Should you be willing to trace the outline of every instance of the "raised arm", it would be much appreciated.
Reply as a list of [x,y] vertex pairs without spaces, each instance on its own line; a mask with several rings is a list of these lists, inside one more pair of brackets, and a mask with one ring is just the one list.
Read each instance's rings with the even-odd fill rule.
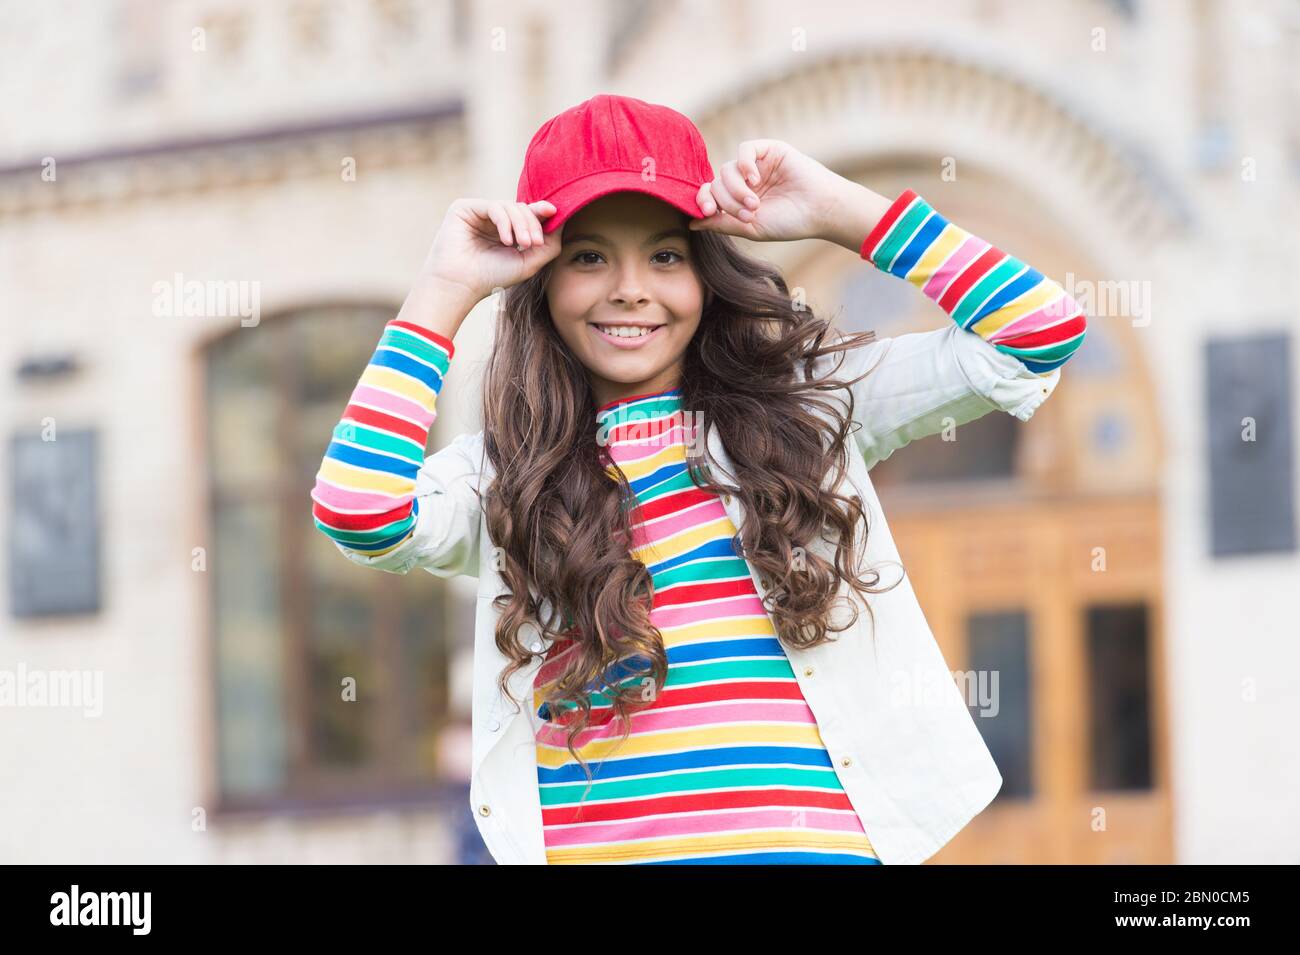
[[1058,284],[1011,255],[950,222],[911,189],[905,190],[891,205],[863,241],[858,254],[882,271],[907,280],[940,306],[961,329],[976,334],[1002,352],[1020,360],[1029,370],[1044,376],[1065,363],[1081,345],[1086,333],[1086,318],[1081,308]]
[[358,564],[403,574],[418,565],[439,576],[477,573],[479,511],[473,484],[479,469],[473,462],[473,436],[462,436],[427,459],[424,453],[442,385],[455,349],[451,339],[419,324],[395,318],[387,323],[375,351],[353,391],[324,456],[312,494],[314,524],[348,557]]
[[936,331],[900,335],[864,346],[820,359],[815,373],[849,380],[871,371],[852,387],[857,441],[869,467],[912,440],[1000,409],[1025,421],[1057,386],[1061,367],[1081,345],[1087,325],[1083,311],[1059,285],[1028,265],[948,221],[910,189],[891,201],[857,182],[844,178],[782,140],[756,139],[739,143],[737,159],[725,163],[714,180],[701,186],[696,198],[705,216],[688,227],[763,241],[822,238],[855,252],[879,269],[914,284],[953,320]]
[[912,441],[999,409],[1026,421],[1056,388],[1062,367],[1081,345],[1086,332],[1086,317],[1076,302],[1055,282],[1019,260],[947,220],[910,189],[890,203],[855,182],[843,194],[842,219],[827,237],[856,251],[878,269],[912,283],[953,319],[943,328],[884,339],[850,352],[837,376],[848,379],[874,369],[852,388],[859,448],[870,467]]
[[480,554],[482,477],[485,467],[483,433],[461,435],[427,458],[424,452],[454,351],[454,335],[477,303],[497,288],[508,287],[532,275],[559,253],[560,231],[545,236],[538,216],[555,213],[549,202],[527,204],[465,197],[451,203],[419,274],[396,317],[389,321],[336,427],[311,491],[314,524],[352,562],[403,575],[418,566],[437,576],[478,575]]

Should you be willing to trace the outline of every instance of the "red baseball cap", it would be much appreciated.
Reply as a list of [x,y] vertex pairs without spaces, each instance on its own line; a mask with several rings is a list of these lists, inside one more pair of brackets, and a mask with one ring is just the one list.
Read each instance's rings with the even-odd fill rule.
[[703,137],[688,117],[668,107],[620,95],[599,94],[547,120],[536,132],[528,145],[515,201],[529,203],[545,199],[557,208],[553,215],[539,219],[548,235],[586,204],[617,191],[636,191],[657,197],[695,218],[705,218],[695,199],[700,186],[714,178]]

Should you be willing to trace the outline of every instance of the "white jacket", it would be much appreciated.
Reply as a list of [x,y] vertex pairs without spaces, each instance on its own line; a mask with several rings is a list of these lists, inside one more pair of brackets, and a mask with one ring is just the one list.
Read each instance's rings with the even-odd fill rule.
[[[829,643],[810,650],[786,650],[844,790],[883,864],[917,864],[930,857],[988,805],[1001,787],[1002,777],[974,723],[906,577],[868,470],[908,442],[1000,409],[1026,421],[1058,385],[1060,369],[1041,377],[975,334],[950,323],[941,329],[886,338],[848,352],[836,377],[847,381],[874,365],[874,370],[853,387],[856,448],[842,493],[859,493],[869,521],[865,566],[881,569],[883,586],[901,578],[899,585],[870,599],[876,627],[855,592],[842,583],[840,592],[858,606],[859,620]],[[519,709],[497,691],[496,679],[507,662],[495,645],[496,610],[491,599],[504,591],[475,489],[486,490],[494,475],[480,433],[461,435],[427,458],[415,482],[420,511],[412,537],[390,553],[370,558],[335,544],[351,561],[402,575],[417,566],[437,576],[478,575],[473,671],[471,807],[486,846],[498,863],[546,864],[534,742],[538,718],[531,708],[531,684],[547,644],[534,624],[525,625],[525,640],[538,657],[514,676],[510,687]],[[709,426],[706,441],[721,483],[736,484],[730,461],[715,429]],[[738,499],[726,494],[722,503],[738,531],[745,520]],[[818,376],[833,367],[835,355],[818,359]],[[829,559],[834,546],[819,541],[810,546]],[[761,598],[767,595],[767,580],[753,580]]]

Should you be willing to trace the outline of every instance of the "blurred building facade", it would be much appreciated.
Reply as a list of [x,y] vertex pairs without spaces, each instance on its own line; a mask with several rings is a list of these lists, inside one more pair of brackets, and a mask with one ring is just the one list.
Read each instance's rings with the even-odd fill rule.
[[[1295,518],[1300,254],[1292,241],[1300,194],[1300,2],[955,0],[947,3],[609,2],[573,9],[540,2],[119,0],[100,4],[0,2],[0,329],[5,588],[0,595],[0,738],[0,859],[7,861],[481,861],[466,798],[472,581],[368,573],[344,560],[312,525],[308,493],[331,432],[386,320],[395,314],[451,200],[467,194],[513,198],[525,144],[543,119],[598,92],[619,92],[679,108],[700,125],[716,168],[747,138],[778,137],[887,196],[911,186],[951,218],[1062,282],[1090,311],[1089,337],[1051,400],[1025,425],[1000,414],[916,443],[872,471],[919,599],[1007,780],[996,801],[935,858],[939,862],[1300,862],[1300,751],[1287,732],[1300,720],[1300,643],[1290,601],[1300,580]],[[945,319],[926,299],[840,249],[803,241],[755,248],[843,328],[887,335],[938,326]],[[462,327],[431,444],[477,428],[478,387],[491,336],[491,300]],[[84,674],[88,706],[36,702],[65,673]]]

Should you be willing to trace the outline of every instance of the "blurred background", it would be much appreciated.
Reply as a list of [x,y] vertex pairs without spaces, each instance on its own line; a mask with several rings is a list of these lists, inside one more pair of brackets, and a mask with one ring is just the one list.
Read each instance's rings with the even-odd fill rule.
[[[889,197],[911,186],[951,219],[1061,282],[1089,312],[1089,333],[1052,399],[1027,424],[1000,413],[912,445],[871,472],[927,617],[954,672],[997,675],[996,708],[971,696],[972,712],[1006,779],[1000,795],[933,861],[1132,863],[1300,862],[1300,658],[1296,522],[1297,334],[1300,329],[1300,0],[952,0],[948,2],[454,2],[450,0],[0,1],[0,375],[0,862],[489,862],[467,806],[473,580],[393,575],[354,566],[313,525],[309,493],[333,428],[388,319],[394,316],[452,199],[469,194],[513,199],[525,144],[544,119],[601,91],[634,96],[684,111],[703,131],[716,169],[749,137],[777,137]],[[893,335],[949,321],[924,295],[826,242],[754,246],[842,328]],[[491,327],[488,301],[460,332],[430,448],[474,429]]]

